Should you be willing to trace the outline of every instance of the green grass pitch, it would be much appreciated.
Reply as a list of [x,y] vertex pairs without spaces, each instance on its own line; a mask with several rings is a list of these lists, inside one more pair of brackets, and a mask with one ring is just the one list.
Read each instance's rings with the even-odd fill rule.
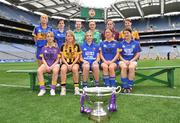
[[[0,122],[3,123],[92,123],[92,121],[88,120],[88,116],[79,112],[80,105],[79,102],[80,96],[73,96],[73,91],[68,91],[66,96],[60,96],[59,93],[60,89],[57,89],[57,93],[55,97],[49,96],[49,89],[44,97],[37,97],[38,90],[33,92],[28,88],[18,87],[5,87],[1,85],[5,84],[8,85],[29,86],[29,75],[25,74],[6,73],[7,70],[12,69],[33,69],[37,68],[37,63],[2,63],[0,66]],[[118,111],[110,114],[111,117],[108,123],[180,123],[180,99],[175,99],[155,97],[150,97],[123,95],[118,95],[117,97]],[[154,95],[175,96],[180,97],[180,69],[175,69],[175,89],[167,87],[167,86],[162,84],[153,82],[148,80],[141,83],[135,85],[133,93],[136,94],[150,94]],[[176,65],[180,65],[180,60],[169,60],[171,61],[163,60],[158,61],[152,60],[140,60],[138,66],[157,66]],[[158,76],[158,78],[165,79],[166,75],[162,74],[164,75]],[[153,71],[144,71],[148,75]],[[68,84],[72,83],[72,79],[68,79]],[[120,77],[117,77],[119,82]]]

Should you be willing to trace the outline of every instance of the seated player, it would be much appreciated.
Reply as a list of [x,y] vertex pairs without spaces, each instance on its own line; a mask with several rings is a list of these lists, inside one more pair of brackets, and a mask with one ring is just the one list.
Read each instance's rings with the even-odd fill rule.
[[105,87],[114,87],[116,86],[116,82],[115,78],[116,79],[115,73],[116,67],[117,69],[119,55],[118,42],[115,40],[114,39],[112,31],[110,29],[106,29],[105,32],[105,38],[106,38],[102,43],[101,41],[100,48],[100,57],[102,62],[101,66],[103,70],[103,78]]
[[95,85],[98,86],[99,86],[99,65],[98,63],[100,59],[99,58],[99,48],[93,41],[93,36],[91,31],[87,31],[85,36],[86,40],[81,47],[82,51],[81,59],[83,72],[83,87],[87,87],[88,83],[87,84],[88,79],[89,71],[92,70],[95,80]]
[[124,29],[125,39],[121,42],[120,43],[120,47],[118,48],[122,49],[121,53],[120,54],[120,60],[119,64],[121,71],[121,75],[122,89],[124,93],[130,93],[132,90],[133,82],[135,75],[135,69],[137,65],[137,61],[140,56],[141,49],[140,44],[139,42],[132,39],[132,30],[130,28],[126,28]]
[[51,73],[52,71],[52,81],[51,86],[50,95],[54,96],[55,94],[55,89],[57,81],[59,70],[59,63],[58,65],[59,59],[59,49],[57,45],[55,44],[54,40],[54,36],[53,32],[48,32],[46,36],[47,42],[46,46],[42,48],[42,53],[41,55],[43,64],[38,68],[37,73],[39,83],[40,87],[40,93],[39,91],[38,96],[42,96],[46,93],[45,86],[44,78],[43,74],[46,73]]
[[66,95],[66,75],[68,71],[72,71],[74,84],[75,89],[75,93],[73,94],[78,95],[79,95],[79,66],[78,61],[80,57],[81,51],[80,52],[80,47],[79,45],[75,43],[75,38],[74,33],[70,30],[69,29],[66,33],[65,43],[61,46],[61,56],[62,60],[61,73],[61,91],[60,95]]

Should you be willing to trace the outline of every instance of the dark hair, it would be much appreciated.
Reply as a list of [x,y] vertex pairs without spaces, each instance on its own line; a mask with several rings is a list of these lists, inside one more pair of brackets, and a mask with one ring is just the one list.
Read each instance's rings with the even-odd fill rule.
[[125,32],[123,31],[127,31],[131,33],[132,33],[132,29],[130,28],[126,28],[122,31]]
[[57,24],[58,24],[62,21],[65,22],[63,21],[65,20],[62,19],[58,20]]

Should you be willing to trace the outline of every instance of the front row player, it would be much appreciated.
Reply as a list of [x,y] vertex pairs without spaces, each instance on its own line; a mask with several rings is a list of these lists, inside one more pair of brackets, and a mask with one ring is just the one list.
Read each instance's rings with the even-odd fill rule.
[[69,29],[66,33],[65,42],[61,47],[61,56],[62,60],[61,73],[60,72],[61,76],[61,91],[60,95],[66,95],[66,75],[68,71],[72,71],[75,90],[75,95],[79,95],[79,66],[78,61],[81,53],[79,45],[75,43],[75,38],[74,33],[70,30]]
[[105,87],[114,87],[116,86],[116,82],[115,80],[116,76],[115,75],[115,71],[117,67],[118,63],[119,52],[120,52],[118,47],[118,43],[113,37],[113,33],[110,29],[106,29],[105,32],[105,38],[106,38],[102,43],[101,41],[100,48],[100,57],[102,62],[101,66],[103,70],[103,78]]
[[54,36],[53,32],[48,32],[46,36],[47,42],[46,47],[45,45],[42,49],[42,53],[41,55],[43,64],[39,67],[37,71],[39,84],[40,86],[40,93],[39,91],[38,96],[43,96],[46,92],[45,88],[45,84],[43,75],[44,73],[48,73],[53,72],[52,77],[52,81],[51,86],[50,95],[54,96],[55,94],[55,89],[57,81],[59,70],[59,63],[58,65],[59,59],[59,49],[57,45],[55,44],[54,40]]
[[86,32],[85,36],[86,40],[81,47],[82,53],[81,58],[83,73],[83,87],[87,87],[88,83],[87,84],[88,79],[89,71],[92,70],[95,80],[95,86],[99,86],[99,65],[98,63],[100,59],[99,56],[99,48],[93,41],[93,36],[91,31],[87,31],[89,32]]
[[120,43],[120,49],[122,49],[122,51],[120,53],[120,60],[119,64],[121,71],[121,75],[122,89],[124,93],[130,93],[132,90],[133,82],[135,75],[135,69],[137,65],[137,61],[140,56],[141,48],[139,42],[132,39],[132,30],[129,28],[125,28],[124,31],[125,39],[121,42]]

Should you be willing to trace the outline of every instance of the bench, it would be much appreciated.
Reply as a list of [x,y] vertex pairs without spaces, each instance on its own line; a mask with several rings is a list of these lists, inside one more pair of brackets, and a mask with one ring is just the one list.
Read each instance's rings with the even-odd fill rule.
[[[168,85],[168,86],[173,88],[174,86],[174,71],[176,68],[180,68],[180,66],[158,66],[154,67],[140,67],[136,68],[136,77],[140,77],[140,78],[135,80],[135,84],[142,82],[146,80],[150,80],[161,83]],[[30,88],[34,91],[36,86],[37,70],[8,70],[7,73],[28,73],[30,78]],[[162,80],[155,78],[155,77],[160,75],[164,73],[167,73],[167,81]],[[154,73],[149,75],[146,75],[141,72],[146,70],[150,70],[155,72]],[[44,80],[50,80],[50,78],[51,78],[49,74],[45,74],[44,78],[46,79]],[[67,74],[67,78],[73,75],[70,73],[72,72],[68,73]],[[119,75],[120,73],[120,71],[118,71],[117,70],[116,75]],[[159,70],[160,71],[155,71],[155,70]]]
[[[135,80],[134,83],[135,84],[142,82],[146,80],[149,80],[157,82],[168,85],[169,87],[173,88],[174,86],[174,71],[176,68],[180,68],[180,66],[157,66],[153,67],[137,67],[136,70],[135,75],[136,77],[140,77],[140,78]],[[165,81],[160,79],[154,78],[162,74],[165,74],[163,73],[167,73],[167,81]],[[153,71],[153,73],[149,75],[144,74],[142,71]],[[117,70],[116,75],[119,75],[120,73],[120,71],[118,71]]]
[[[36,88],[37,74],[37,70],[9,70],[5,72],[10,73],[25,73],[29,74],[30,82],[30,87],[32,90],[33,92]],[[46,84],[50,84],[51,82],[51,78],[52,74],[50,74],[46,73],[45,75],[44,73],[44,79],[49,82],[46,82]],[[79,76],[80,84],[82,84],[82,71],[79,71]],[[89,74],[91,75],[89,77],[91,82],[92,82],[94,78],[93,77],[92,72],[91,70]],[[72,74],[71,72],[70,72],[67,73],[67,78],[73,75]],[[58,77],[59,81],[60,79],[60,74]]]

